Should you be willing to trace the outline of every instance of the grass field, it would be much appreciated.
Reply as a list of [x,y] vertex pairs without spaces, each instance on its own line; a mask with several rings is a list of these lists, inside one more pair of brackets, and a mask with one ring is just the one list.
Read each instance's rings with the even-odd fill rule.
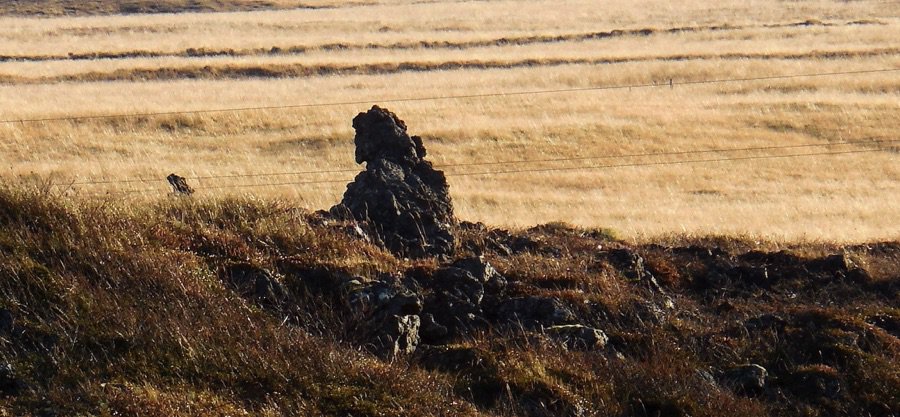
[[[571,1],[529,0],[21,0],[0,2],[0,417],[98,416],[633,417],[900,416],[900,117],[900,2],[867,0]],[[327,212],[362,167],[354,163],[352,118],[377,103],[397,113],[425,143],[429,160],[446,173],[459,224],[447,226],[455,239],[452,254],[419,258],[388,249],[394,222],[349,220]],[[164,177],[180,173],[198,191],[190,198],[174,197]],[[424,234],[432,227],[417,213],[402,213]],[[409,246],[424,241],[395,230]]]
[[[287,199],[309,209],[326,208],[338,201],[345,186],[339,182],[271,186],[286,183],[349,180],[354,174],[351,118],[371,105],[394,99],[645,84],[660,86],[545,94],[395,102],[384,104],[407,122],[411,133],[421,135],[436,165],[567,159],[571,160],[445,167],[459,218],[513,228],[559,220],[583,226],[612,228],[623,238],[644,241],[671,235],[737,234],[769,240],[853,242],[900,238],[900,168],[897,143],[855,143],[896,140],[900,115],[900,71],[722,83],[677,85],[694,81],[900,68],[900,8],[891,1],[693,2],[565,1],[531,1],[213,2],[164,2],[155,10],[146,2],[129,2],[135,11],[194,10],[220,13],[121,15],[107,2],[18,2],[0,9],[9,15],[0,19],[0,120],[347,102],[356,104],[265,110],[0,124],[0,159],[3,181],[49,183],[73,198],[163,198],[168,186],[161,180],[171,172],[190,177],[269,173],[348,170],[318,174],[193,179],[200,200],[238,194]],[[577,170],[568,168],[854,151],[874,151],[800,157]],[[808,145],[817,147],[670,155],[674,152]],[[73,182],[137,179],[149,182],[67,185]],[[464,176],[454,174],[492,171],[526,171],[512,174]],[[73,14],[54,18],[27,17],[38,7],[47,15]]]

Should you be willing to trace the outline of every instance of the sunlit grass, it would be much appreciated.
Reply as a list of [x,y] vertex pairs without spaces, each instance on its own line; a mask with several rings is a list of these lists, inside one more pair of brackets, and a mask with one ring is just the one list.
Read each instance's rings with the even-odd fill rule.
[[[0,62],[0,72],[10,83],[0,86],[2,120],[322,103],[362,102],[366,104],[181,115],[2,124],[0,152],[4,178],[49,178],[74,197],[142,198],[143,194],[120,192],[151,190],[148,199],[166,193],[165,175],[206,176],[353,169],[351,119],[372,104],[385,104],[407,122],[411,133],[424,136],[430,159],[438,165],[616,155],[895,139],[900,89],[896,72],[703,85],[676,85],[680,82],[892,68],[900,66],[896,41],[900,20],[883,2],[814,2],[751,8],[740,2],[723,2],[712,8],[685,2],[638,6],[623,2],[596,9],[592,2],[572,2],[562,11],[540,1],[515,4],[516,13],[508,14],[508,3],[466,2],[411,4],[396,2],[315,10],[43,19],[4,18],[0,53],[33,56],[142,51],[175,57]],[[523,226],[561,220],[585,226],[612,227],[628,238],[647,239],[677,233],[741,234],[782,239],[857,241],[898,237],[898,169],[895,146],[883,145],[885,151],[835,156],[638,167],[471,177],[452,176],[457,172],[653,163],[691,159],[697,156],[624,158],[446,169],[460,218],[507,226]],[[290,198],[309,208],[326,208],[338,201],[344,187],[340,183],[270,186],[266,184],[349,179],[353,172],[197,180],[198,198],[213,199],[232,194]],[[394,99],[646,84],[658,87],[551,94],[384,103]],[[636,30],[653,29],[649,36],[628,32],[602,39],[503,45],[503,38]],[[795,150],[703,154],[701,159],[853,150],[846,145]],[[272,70],[283,77],[234,78],[233,68]],[[191,47],[235,52],[233,56],[181,57]],[[74,182],[142,177],[148,182],[65,186]],[[491,69],[435,70],[434,65],[480,63],[499,66]],[[303,53],[268,54],[275,47],[312,47]],[[448,42],[455,47],[413,47],[418,42]],[[349,49],[316,49],[318,45],[350,44]],[[303,68],[319,68],[329,75],[301,74]],[[693,31],[669,33],[672,28],[700,28]]]

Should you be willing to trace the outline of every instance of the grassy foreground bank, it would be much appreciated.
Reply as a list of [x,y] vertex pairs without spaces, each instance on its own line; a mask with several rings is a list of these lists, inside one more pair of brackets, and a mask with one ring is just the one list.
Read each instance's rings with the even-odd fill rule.
[[[122,415],[159,416],[309,415],[372,416],[577,415],[694,416],[829,415],[891,416],[900,406],[900,243],[888,242],[842,247],[826,244],[787,245],[714,238],[633,246],[617,240],[609,232],[553,224],[509,232],[471,224],[460,227],[458,258],[481,253],[510,282],[500,299],[547,296],[567,306],[585,324],[604,330],[610,341],[603,349],[570,349],[537,330],[511,326],[487,326],[442,346],[420,346],[416,353],[387,361],[368,354],[359,317],[341,301],[341,289],[332,285],[335,276],[352,276],[361,281],[393,279],[406,286],[426,286],[444,260],[401,260],[356,236],[351,227],[275,200],[226,200],[208,203],[176,198],[135,206],[113,201],[70,202],[39,190],[0,190],[0,416]],[[285,293],[274,303],[228,281],[222,272],[235,264],[266,271]],[[764,388],[750,389],[728,376],[729,371],[752,362],[768,370]],[[623,266],[608,255],[612,251],[637,255],[652,281],[634,275],[635,263]]]

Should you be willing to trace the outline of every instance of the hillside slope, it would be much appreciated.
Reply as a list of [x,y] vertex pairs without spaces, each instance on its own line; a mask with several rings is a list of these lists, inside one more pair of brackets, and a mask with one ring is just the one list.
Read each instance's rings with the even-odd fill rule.
[[[453,259],[401,260],[368,242],[356,226],[278,202],[238,200],[211,202],[175,199],[133,206],[114,201],[69,202],[41,190],[0,190],[0,416],[122,415],[161,416],[308,415],[373,416],[578,415],[678,416],[849,415],[893,416],[900,405],[900,243],[889,242],[849,247],[806,245],[791,247],[724,239],[637,246],[618,241],[606,232],[554,224],[511,232],[463,222],[457,230],[457,253]],[[382,324],[385,317],[416,317],[418,336],[406,340]]]

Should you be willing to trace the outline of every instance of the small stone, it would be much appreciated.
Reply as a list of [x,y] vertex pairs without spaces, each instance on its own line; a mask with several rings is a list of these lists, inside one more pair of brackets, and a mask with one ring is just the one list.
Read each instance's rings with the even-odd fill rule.
[[548,335],[563,342],[569,349],[576,350],[583,350],[602,349],[608,342],[608,337],[602,330],[582,325],[561,325],[548,327],[545,331]]
[[340,290],[345,293],[349,293],[363,286],[362,281],[364,279],[357,277],[346,278],[343,282],[342,281],[339,285]]
[[0,335],[8,335],[12,333],[14,326],[14,319],[13,315],[11,311],[7,309],[0,309]]
[[507,279],[503,276],[489,263],[482,257],[482,256],[476,257],[466,258],[455,261],[451,266],[462,269],[467,271],[484,285],[485,289],[492,292],[498,292],[503,290],[507,284]]
[[16,375],[14,367],[8,363],[2,363],[0,366],[0,396],[13,396],[19,394],[25,386],[25,385]]
[[374,333],[373,342],[375,352],[380,358],[391,360],[400,355],[410,354],[415,352],[420,340],[419,333],[421,322],[420,317],[415,315],[408,315],[404,316],[390,316],[383,321],[380,328],[375,329]]
[[219,272],[220,279],[242,296],[252,300],[266,307],[274,307],[282,304],[287,299],[287,292],[282,285],[273,274],[266,270],[247,263],[238,263],[225,266]]
[[483,282],[464,269],[452,267],[438,269],[434,275],[434,290],[444,297],[450,296],[467,303],[477,306],[483,298],[484,294],[484,289]]
[[444,267],[435,272],[432,281],[432,293],[426,301],[426,312],[433,315],[435,322],[447,329],[449,338],[460,336],[468,332],[472,329],[484,325],[483,314],[480,306],[485,294],[484,287],[481,282],[466,270],[452,267]]
[[422,342],[431,345],[439,345],[444,343],[449,333],[448,328],[436,322],[434,316],[431,314],[423,314],[421,317],[420,335]]
[[527,327],[533,327],[542,325],[547,326],[566,324],[571,324],[575,319],[575,314],[565,305],[557,299],[546,297],[529,296],[509,299],[501,304],[498,309],[498,315],[500,320],[510,323],[520,324]]
[[843,389],[839,372],[830,366],[824,365],[806,365],[794,370],[789,376],[785,378],[794,392],[807,398],[820,398],[837,399],[841,396]]
[[766,383],[768,372],[765,368],[757,364],[747,364],[727,369],[724,373],[724,380],[738,392],[754,394],[759,393],[766,387]]

